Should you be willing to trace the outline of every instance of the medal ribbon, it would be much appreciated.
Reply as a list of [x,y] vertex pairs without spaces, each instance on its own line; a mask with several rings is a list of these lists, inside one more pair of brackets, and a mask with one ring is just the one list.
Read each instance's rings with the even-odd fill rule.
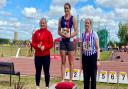
[[66,27],[69,28],[69,20],[66,20]]
[[87,50],[90,46],[90,43],[89,45],[90,39],[90,32],[89,35],[86,36],[86,31],[85,34],[87,45]]

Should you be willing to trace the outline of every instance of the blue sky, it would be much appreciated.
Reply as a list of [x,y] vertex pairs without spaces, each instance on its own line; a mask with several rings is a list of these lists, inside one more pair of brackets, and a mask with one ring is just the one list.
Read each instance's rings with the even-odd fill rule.
[[119,22],[128,23],[128,4],[127,6],[128,0],[126,0],[122,2],[122,0],[112,0],[114,1],[108,0],[0,0],[0,38],[8,38],[13,39],[14,35],[13,37],[15,31],[18,32],[19,36],[18,39],[23,39],[23,40],[27,39],[31,39],[31,35],[32,31],[40,27],[38,25],[40,18],[44,17],[47,18],[48,22],[47,24],[48,24],[49,29],[52,33],[54,38],[56,38],[58,37],[57,32],[58,20],[63,14],[64,16],[63,6],[65,2],[69,2],[71,4],[72,8],[71,12],[73,13],[71,14],[75,16],[79,15],[79,19],[86,18],[92,18],[96,26],[97,23],[101,23],[100,27],[106,27],[110,32],[110,40],[114,40],[112,39],[118,40],[117,36],[118,28],[118,24]]

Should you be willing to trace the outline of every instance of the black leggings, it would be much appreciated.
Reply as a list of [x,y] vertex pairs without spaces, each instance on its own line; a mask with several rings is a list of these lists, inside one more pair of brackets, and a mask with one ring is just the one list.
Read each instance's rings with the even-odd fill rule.
[[42,67],[43,66],[45,78],[45,81],[46,87],[49,87],[50,75],[49,71],[50,65],[50,56],[49,55],[47,56],[35,56],[35,64],[36,74],[35,75],[36,85],[39,86],[40,84],[41,73]]
[[[84,79],[84,89],[96,89],[96,81],[97,67],[97,53],[94,54],[90,56],[85,56],[83,53],[82,58],[83,69]],[[90,78],[91,80],[91,88],[89,88],[90,84]]]

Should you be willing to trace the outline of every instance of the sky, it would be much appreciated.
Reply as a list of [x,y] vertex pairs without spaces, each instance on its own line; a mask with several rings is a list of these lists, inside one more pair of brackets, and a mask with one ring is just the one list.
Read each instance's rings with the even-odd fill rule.
[[43,17],[47,18],[48,29],[50,30],[54,38],[55,38],[59,37],[57,33],[58,24],[58,20],[63,14],[64,16],[64,3],[69,2],[71,5],[72,6],[71,11],[72,15],[76,17],[79,15],[79,19],[86,18],[92,18],[95,23],[99,23],[107,29],[109,30],[109,39],[112,40],[118,41],[117,32],[118,34],[118,25],[120,22],[124,23],[128,23],[128,0],[123,1],[121,0],[0,0],[0,38],[6,38],[13,39],[14,37],[14,32],[18,32],[18,39],[26,40],[31,38],[32,31],[39,28],[39,20]]

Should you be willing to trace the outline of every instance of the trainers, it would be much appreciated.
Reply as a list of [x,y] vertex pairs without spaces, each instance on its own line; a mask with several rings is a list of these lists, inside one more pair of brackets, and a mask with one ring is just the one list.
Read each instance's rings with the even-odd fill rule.
[[61,82],[65,82],[65,80],[61,80]]
[[36,89],[40,89],[39,86],[36,86]]
[[46,89],[49,89],[47,86]]

